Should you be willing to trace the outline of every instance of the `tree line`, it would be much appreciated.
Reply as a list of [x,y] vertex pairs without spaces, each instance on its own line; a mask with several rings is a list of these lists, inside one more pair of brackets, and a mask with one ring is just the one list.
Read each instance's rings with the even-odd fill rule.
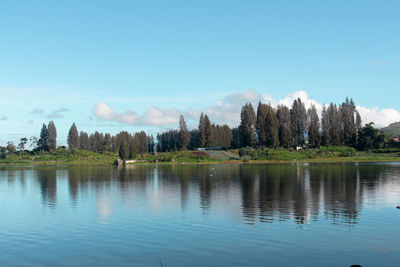
[[[152,135],[148,135],[143,131],[132,133],[122,131],[113,136],[108,133],[104,134],[97,132],[90,134],[83,131],[79,132],[74,122],[68,133],[67,143],[70,150],[80,149],[103,153],[109,152],[118,153],[122,159],[129,159],[146,153],[167,152],[181,150],[192,150],[203,147],[240,148],[244,147],[273,148],[307,147],[314,148],[321,146],[349,146],[362,150],[380,148],[385,145],[385,136],[383,132],[374,128],[372,123],[361,126],[361,118],[352,99],[346,98],[342,104],[338,105],[333,103],[323,107],[320,120],[316,107],[312,105],[307,109],[301,99],[297,97],[290,106],[278,105],[275,109],[272,105],[259,102],[256,112],[251,103],[246,103],[241,109],[239,126],[231,128],[227,125],[212,124],[207,114],[201,113],[198,128],[188,130],[183,114],[179,120],[179,128],[166,131],[157,134],[155,139]],[[57,146],[57,132],[54,122],[50,121],[48,125],[43,124],[39,138],[30,137],[31,146],[35,147],[33,151],[43,151],[50,152],[55,150]],[[17,149],[10,141],[6,147],[0,147],[0,153],[14,153]],[[21,138],[18,150],[25,151],[25,144],[29,142],[27,138]]]

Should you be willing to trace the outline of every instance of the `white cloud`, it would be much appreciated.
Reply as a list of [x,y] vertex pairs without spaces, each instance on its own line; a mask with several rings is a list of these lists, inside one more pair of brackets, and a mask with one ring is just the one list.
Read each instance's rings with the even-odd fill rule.
[[103,102],[98,102],[95,107],[94,112],[94,114],[97,118],[110,121],[116,121],[122,123],[130,124],[133,125],[138,121],[139,117],[134,111],[129,111],[129,110],[123,113],[119,114],[116,113],[113,109]]
[[264,96],[254,91],[248,90],[248,91],[233,93],[226,96],[221,100],[216,101],[214,104],[204,109],[204,112],[210,117],[211,121],[216,123],[223,124],[227,124],[231,126],[237,125],[240,119],[240,112],[243,105],[249,102],[252,103],[253,107],[256,109],[259,101],[266,102],[268,95]]
[[143,116],[139,116],[136,112],[129,110],[122,113],[117,113],[109,106],[103,102],[98,102],[94,109],[94,114],[97,118],[110,121],[113,121],[125,124],[134,125],[166,126],[174,124],[178,122],[180,114],[183,114],[183,112],[176,109],[163,109],[155,106],[148,108],[145,112]]
[[384,109],[380,109],[377,107],[371,108],[367,108],[359,106],[357,106],[357,110],[358,110],[361,116],[363,123],[363,124],[371,122],[374,122],[375,126],[376,127],[380,128],[381,127],[385,127],[392,123],[400,121],[400,112],[394,109],[390,109],[386,108]]
[[146,110],[144,117],[141,120],[141,124],[144,125],[160,126],[164,126],[173,124],[178,123],[179,119],[179,116],[183,113],[177,109],[163,109],[156,107],[151,107]]
[[[122,113],[116,113],[113,109],[103,102],[98,102],[94,110],[94,115],[99,119],[118,122],[131,125],[142,125],[163,127],[166,126],[176,126],[179,120],[179,115],[183,114],[187,120],[192,120],[197,121],[202,111],[208,115],[213,123],[223,124],[227,124],[231,126],[238,126],[240,119],[240,112],[242,107],[245,103],[250,102],[256,111],[259,100],[263,103],[270,103],[272,106],[283,105],[290,107],[295,99],[300,98],[305,105],[307,109],[314,104],[320,116],[324,104],[310,98],[307,92],[303,90],[297,91],[287,95],[281,99],[273,99],[269,94],[262,94],[249,90],[248,91],[232,93],[227,95],[221,99],[217,100],[212,104],[202,110],[190,109],[186,111],[177,109],[166,109],[154,106],[150,107],[145,111],[143,116],[139,116],[135,111],[126,111]],[[376,127],[384,127],[394,122],[400,121],[400,112],[394,109],[380,109],[377,107],[371,108],[356,106],[361,116],[363,123],[374,122]],[[197,125],[192,123],[188,125]]]

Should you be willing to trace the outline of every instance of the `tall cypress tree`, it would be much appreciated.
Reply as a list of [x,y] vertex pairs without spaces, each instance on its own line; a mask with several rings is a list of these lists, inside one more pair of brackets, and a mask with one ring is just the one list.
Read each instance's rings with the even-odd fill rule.
[[295,100],[294,101],[292,107],[290,111],[291,122],[291,126],[293,137],[294,145],[299,146],[304,144],[304,135],[306,130],[307,122],[307,115],[305,106],[302,102],[300,98],[299,98]]
[[256,126],[255,126],[258,138],[258,140],[259,144],[264,145],[266,144],[266,121],[267,105],[260,102],[259,103],[257,109],[257,115],[256,122]]
[[206,142],[205,131],[205,124],[204,115],[202,112],[199,121],[199,139],[198,143],[200,147],[204,147]]
[[112,151],[112,138],[110,134],[108,133],[107,132],[104,136],[103,145],[104,143],[104,150],[105,152],[109,152]]
[[74,122],[69,130],[67,142],[70,150],[74,150],[79,148],[79,141],[78,131],[76,126]]
[[277,119],[275,110],[273,109],[271,105],[266,105],[265,110],[266,110],[265,121],[265,145],[271,148],[275,148],[279,146],[279,124],[278,119]]
[[342,131],[343,136],[342,136],[344,144],[346,145],[350,145],[355,143],[356,135],[355,114],[356,108],[354,103],[352,99],[350,101],[347,97],[345,101],[346,102],[343,102],[339,109],[341,124]]
[[357,143],[358,136],[359,130],[360,132],[362,122],[361,117],[358,111],[356,109],[355,114],[356,112],[355,117],[356,117],[355,121],[356,135],[356,139],[355,143]]
[[252,103],[247,103],[242,107],[241,114],[241,121],[239,127],[240,136],[241,144],[242,147],[251,146],[255,145],[254,128],[255,128],[256,116],[253,108],[251,104]]
[[310,105],[312,106],[308,109],[308,138],[310,147],[311,147],[315,148],[320,146],[321,142],[320,125],[319,118],[316,109],[314,105]]
[[48,150],[51,151],[55,150],[57,145],[57,140],[56,142],[57,137],[57,133],[55,125],[53,121],[50,121],[48,125]]
[[205,147],[207,147],[211,146],[212,128],[212,126],[208,116],[206,114],[204,117],[204,133],[205,143]]
[[277,108],[277,116],[279,124],[279,139],[280,145],[287,148],[288,147],[292,145],[292,133],[291,128],[290,113],[289,108],[283,105],[279,105]]
[[129,149],[128,140],[127,142],[126,138],[122,138],[120,141],[119,152],[118,150],[119,157],[123,160],[125,160],[129,158]]
[[40,137],[38,141],[37,146],[38,150],[45,151],[49,151],[48,147],[49,133],[46,125],[44,124],[43,124],[40,135]]
[[87,133],[82,131],[81,130],[79,137],[79,145],[80,149],[87,150],[89,149],[89,138]]
[[180,150],[186,150],[190,140],[190,134],[187,128],[185,120],[183,115],[180,116],[179,127],[179,146]]
[[331,103],[328,108],[327,111],[328,118],[329,124],[328,122],[329,128],[329,133],[331,141],[330,144],[331,145],[337,146],[342,144],[342,133],[343,133],[340,120],[340,116],[336,104]]
[[328,114],[328,110],[327,110],[326,106],[323,106],[321,122],[322,138],[322,144],[325,146],[330,146],[331,144],[330,128],[331,128]]

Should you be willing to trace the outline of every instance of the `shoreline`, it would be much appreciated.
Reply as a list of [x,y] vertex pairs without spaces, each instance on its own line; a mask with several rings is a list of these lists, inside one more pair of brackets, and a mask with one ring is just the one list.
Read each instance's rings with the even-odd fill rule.
[[52,166],[65,165],[74,166],[72,165],[80,166],[88,165],[97,166],[111,166],[113,165],[117,167],[135,166],[154,165],[218,165],[241,164],[246,164],[250,165],[255,164],[282,164],[305,163],[339,163],[376,162],[400,162],[400,158],[395,158],[377,157],[373,158],[355,157],[337,157],[333,158],[321,158],[313,159],[291,160],[250,160],[246,161],[240,160],[201,161],[195,162],[191,161],[171,162],[139,162],[116,166],[113,162],[95,161],[97,160],[89,161],[33,161],[29,162],[21,160],[21,162],[17,161],[10,163],[6,163],[0,162],[0,167],[30,166]]

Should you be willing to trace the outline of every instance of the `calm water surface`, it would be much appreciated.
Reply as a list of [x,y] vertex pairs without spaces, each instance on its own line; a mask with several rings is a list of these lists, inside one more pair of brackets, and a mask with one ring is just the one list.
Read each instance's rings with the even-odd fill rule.
[[128,168],[100,167],[90,166],[0,167],[0,265],[41,265],[140,266],[348,266],[355,263],[364,266],[400,266],[400,210],[395,209],[400,203],[400,163],[340,163],[331,164],[223,165],[136,166]]

